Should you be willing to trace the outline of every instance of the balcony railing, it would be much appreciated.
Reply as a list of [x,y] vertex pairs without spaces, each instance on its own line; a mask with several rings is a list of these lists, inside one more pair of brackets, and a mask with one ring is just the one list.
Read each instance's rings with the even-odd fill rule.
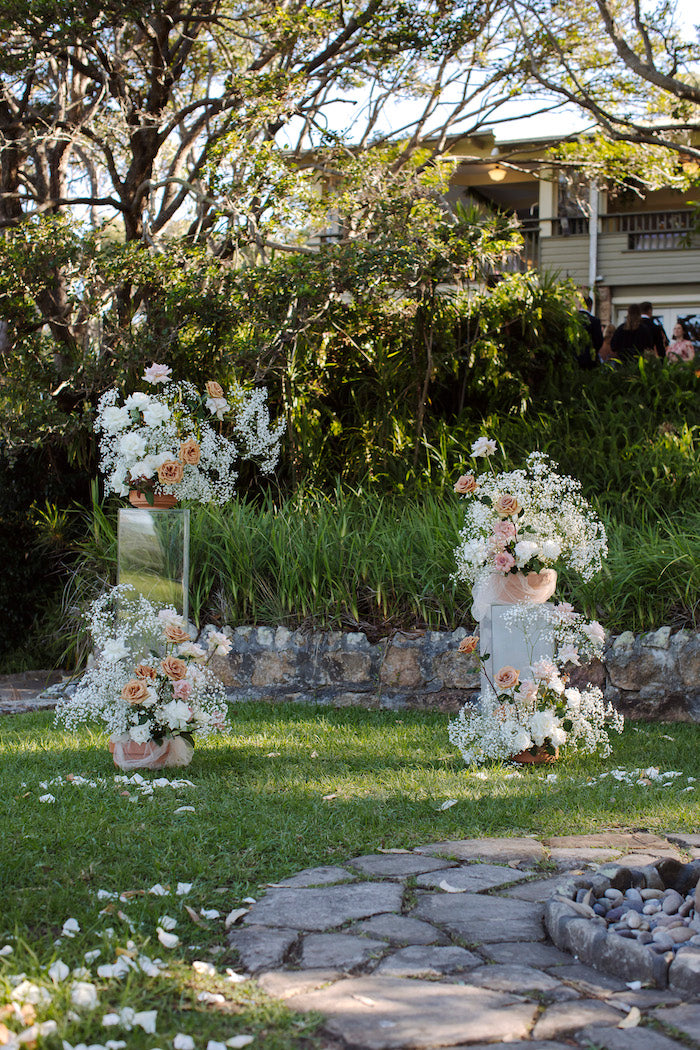
[[697,215],[692,209],[657,212],[638,212],[611,214],[602,217],[602,233],[627,233],[627,250],[644,251],[672,250],[690,246],[691,236],[697,225]]
[[561,236],[588,235],[589,229],[588,218],[584,216],[574,216],[570,217],[560,217],[552,220],[552,236]]

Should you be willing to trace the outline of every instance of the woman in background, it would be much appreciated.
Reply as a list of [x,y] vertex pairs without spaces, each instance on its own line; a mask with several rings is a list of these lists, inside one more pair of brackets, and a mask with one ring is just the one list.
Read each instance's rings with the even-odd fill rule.
[[695,349],[693,344],[688,338],[688,332],[683,323],[679,319],[673,329],[672,340],[666,349],[666,360],[670,363],[682,361],[689,362],[693,360],[695,356]]

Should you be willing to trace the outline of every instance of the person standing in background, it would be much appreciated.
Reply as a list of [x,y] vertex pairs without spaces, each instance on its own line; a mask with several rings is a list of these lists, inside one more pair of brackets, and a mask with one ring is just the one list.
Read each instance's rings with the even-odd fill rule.
[[578,310],[578,315],[586,330],[592,352],[580,354],[578,358],[579,363],[582,368],[592,368],[597,362],[600,349],[603,343],[603,334],[601,322],[592,312],[593,302],[591,295],[586,295],[583,299],[585,307]]
[[674,327],[672,332],[673,340],[666,348],[666,360],[669,362],[676,362],[680,361],[689,362],[694,360],[695,354],[695,348],[692,342],[688,338],[688,333],[683,323],[679,320]]
[[603,333],[603,341],[598,352],[598,357],[601,363],[619,363],[615,357],[612,347],[611,342],[616,329],[613,324],[607,324]]
[[654,320],[652,303],[648,301],[640,303],[641,317],[642,323],[650,328],[653,338],[653,348],[656,354],[659,358],[663,358],[669,341],[665,331],[661,323]]
[[623,362],[648,354],[653,354],[654,350],[653,340],[654,334],[650,325],[642,324],[641,305],[632,303],[628,308],[626,319],[615,331],[611,340],[611,346],[614,357]]

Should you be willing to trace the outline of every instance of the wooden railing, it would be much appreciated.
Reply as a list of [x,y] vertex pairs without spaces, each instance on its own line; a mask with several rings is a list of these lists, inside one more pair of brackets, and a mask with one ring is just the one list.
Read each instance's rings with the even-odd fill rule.
[[610,214],[602,217],[602,233],[627,233],[628,250],[645,251],[671,250],[690,246],[691,235],[697,224],[697,214],[691,209],[673,211],[653,212],[637,212]]

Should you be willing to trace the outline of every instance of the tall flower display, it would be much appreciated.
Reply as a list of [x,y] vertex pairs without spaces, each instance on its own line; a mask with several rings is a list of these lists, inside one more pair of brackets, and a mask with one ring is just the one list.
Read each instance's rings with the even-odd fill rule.
[[[453,489],[468,502],[455,554],[457,566],[453,579],[472,585],[472,616],[483,624],[487,641],[470,635],[459,648],[464,653],[476,652],[481,643],[482,689],[478,709],[466,704],[449,728],[450,741],[458,746],[467,764],[514,757],[523,762],[555,757],[561,747],[605,754],[610,751],[609,731],[621,731],[623,720],[595,686],[582,690],[568,686],[570,667],[601,656],[606,633],[597,621],[588,622],[567,603],[545,605],[555,590],[558,567],[568,566],[587,580],[600,570],[608,549],[604,526],[580,492],[580,482],[557,472],[557,465],[541,452],[530,453],[523,469],[498,473],[490,462],[498,447],[493,440],[482,436],[471,447],[473,459],[486,461],[487,469],[461,475]],[[516,658],[494,662],[493,646],[496,605],[501,641]],[[551,658],[536,657],[536,651],[549,651]]]
[[257,462],[264,473],[270,473],[277,464],[284,422],[271,423],[266,390],[247,390],[234,382],[225,389],[212,379],[201,392],[191,382],[173,382],[169,366],[155,363],[146,369],[142,379],[152,390],[132,393],[123,400],[117,388],[109,389],[99,401],[95,428],[100,437],[100,469],[105,478],[105,490],[125,497],[132,489],[144,493],[149,503],[155,493],[207,503],[223,504],[234,496],[237,477],[236,464],[244,458]]

